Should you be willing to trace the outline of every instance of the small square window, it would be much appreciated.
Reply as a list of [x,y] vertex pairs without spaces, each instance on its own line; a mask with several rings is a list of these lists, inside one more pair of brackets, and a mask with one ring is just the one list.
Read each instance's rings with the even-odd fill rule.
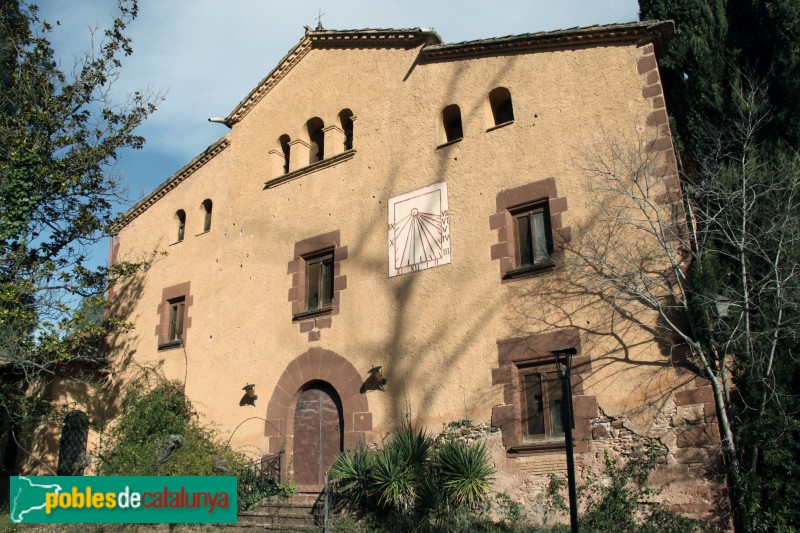
[[183,337],[183,333],[185,309],[185,298],[180,298],[168,301],[170,308],[169,322],[167,343],[178,343],[182,341]]
[[333,292],[334,264],[332,251],[329,250],[322,253],[304,257],[306,276],[305,309],[307,312],[325,309],[331,307],[333,302]]
[[541,204],[534,207],[525,209],[514,213],[516,234],[517,254],[517,267],[522,268],[551,261],[549,251],[551,239],[549,235],[549,224],[547,223],[546,206]]
[[554,365],[543,365],[519,369],[523,441],[528,442],[543,441],[563,438],[564,431],[562,413],[563,408],[561,383]]
[[514,242],[514,269],[506,274],[505,278],[521,277],[534,272],[554,266],[552,258],[553,244],[548,203],[544,201],[509,210],[513,220]]

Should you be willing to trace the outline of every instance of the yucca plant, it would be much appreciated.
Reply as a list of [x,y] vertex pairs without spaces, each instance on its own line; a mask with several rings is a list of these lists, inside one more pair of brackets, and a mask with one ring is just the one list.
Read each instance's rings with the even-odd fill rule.
[[413,507],[416,496],[415,484],[418,478],[417,472],[409,463],[397,447],[390,446],[376,453],[371,474],[372,492],[378,499],[379,506],[404,513],[409,511]]
[[436,464],[441,480],[441,485],[449,500],[455,506],[465,505],[471,507],[486,500],[487,493],[491,491],[491,487],[496,471],[488,460],[486,447],[484,443],[469,445],[463,442],[455,441],[447,441],[439,448],[436,458]]
[[367,506],[371,495],[370,487],[371,483],[371,473],[374,457],[364,445],[355,449],[343,452],[335,460],[329,472],[331,478],[336,482],[339,492],[345,503],[356,507]]
[[403,458],[410,467],[419,472],[424,468],[430,456],[433,440],[422,430],[417,431],[409,424],[405,424],[394,433],[394,438],[389,446],[396,449],[401,458]]
[[451,512],[451,507],[448,501],[447,495],[442,488],[442,483],[438,474],[434,470],[419,480],[417,488],[418,505],[416,509],[422,517],[435,526],[438,527],[447,522]]

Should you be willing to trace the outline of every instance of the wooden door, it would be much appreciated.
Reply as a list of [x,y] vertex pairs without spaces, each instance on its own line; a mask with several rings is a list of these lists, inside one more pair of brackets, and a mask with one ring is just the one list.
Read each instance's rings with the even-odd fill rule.
[[294,418],[294,466],[295,480],[298,486],[321,486],[324,482],[324,475],[342,449],[343,419],[338,395],[330,385],[323,383],[317,383],[303,392],[297,402]]

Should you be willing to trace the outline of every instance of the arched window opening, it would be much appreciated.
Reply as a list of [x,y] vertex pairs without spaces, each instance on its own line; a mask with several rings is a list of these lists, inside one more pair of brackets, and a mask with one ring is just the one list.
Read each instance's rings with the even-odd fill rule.
[[463,132],[460,108],[455,104],[451,104],[444,108],[442,112],[442,122],[446,139],[445,142],[452,142],[463,138]]
[[495,126],[514,121],[514,115],[511,95],[509,90],[504,87],[497,87],[489,93],[489,101]]
[[206,232],[210,231],[211,227],[212,211],[212,202],[210,199],[206,199],[201,204],[204,211],[204,222],[203,231]]
[[80,411],[72,411],[65,416],[62,429],[57,470],[57,476],[78,476],[83,475],[84,470],[88,465],[88,458],[86,454],[86,448],[88,439],[89,423],[87,415]]
[[284,157],[284,163],[283,168],[284,174],[289,173],[290,155],[290,137],[286,134],[284,134],[279,137],[280,147]]
[[323,130],[324,126],[324,122],[318,117],[314,117],[307,122],[307,126],[310,143],[310,152],[309,165],[324,159],[324,134]]
[[178,223],[177,243],[184,240],[186,220],[186,216],[185,211],[181,209],[176,212],[176,216]]
[[353,114],[350,109],[344,109],[339,114],[342,129],[344,133],[344,151],[349,150],[353,148],[353,119],[352,121]]

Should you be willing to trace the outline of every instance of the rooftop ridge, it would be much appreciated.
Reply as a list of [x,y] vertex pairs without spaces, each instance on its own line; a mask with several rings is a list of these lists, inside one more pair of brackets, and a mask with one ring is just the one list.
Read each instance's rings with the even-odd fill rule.
[[426,59],[437,59],[453,57],[478,55],[500,51],[554,47],[558,46],[618,41],[634,39],[646,39],[654,42],[659,53],[663,52],[667,42],[674,33],[674,21],[648,20],[571,28],[510,35],[499,37],[433,45],[425,47],[422,52]]
[[313,48],[348,48],[371,47],[412,47],[421,44],[440,43],[441,39],[433,30],[422,28],[409,28],[405,29],[371,29],[349,30],[307,30],[303,37],[234,109],[226,117],[225,122],[229,127],[240,121],[308,52]]

